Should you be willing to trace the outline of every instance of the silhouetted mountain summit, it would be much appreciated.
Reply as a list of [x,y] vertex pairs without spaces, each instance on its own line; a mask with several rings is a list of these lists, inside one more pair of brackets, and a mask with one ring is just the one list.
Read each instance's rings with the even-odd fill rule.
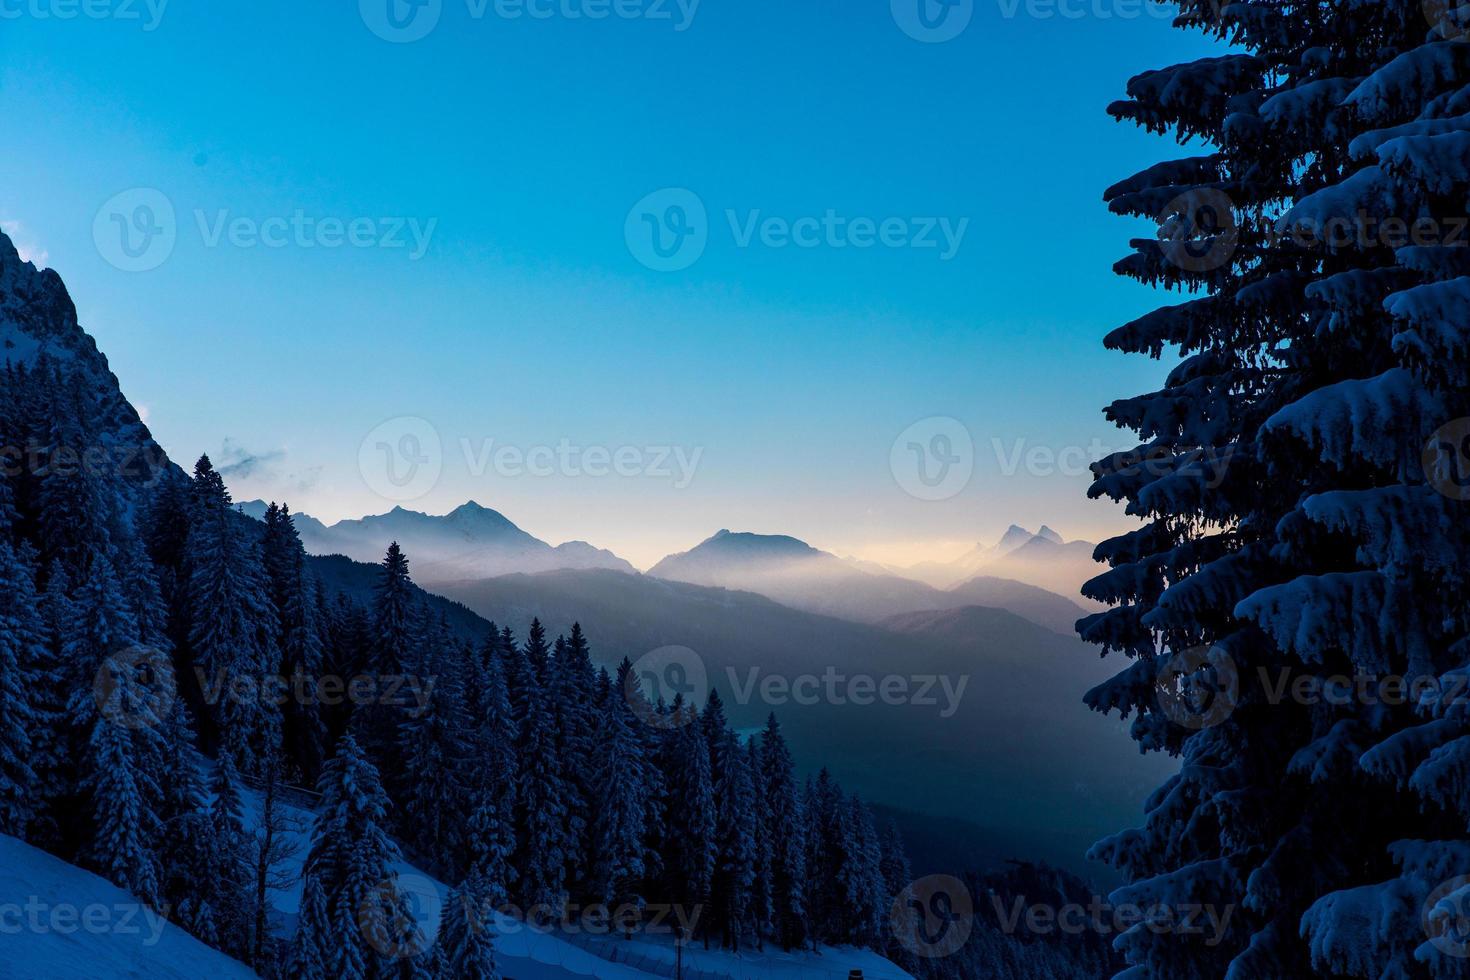
[[[415,579],[425,583],[492,577],[505,574],[599,568],[635,573],[633,566],[612,553],[577,540],[554,547],[523,530],[503,514],[472,500],[443,515],[431,515],[399,506],[386,513],[342,521],[329,526],[305,514],[294,515],[305,549],[314,555],[341,554],[360,561],[379,561],[388,545],[396,540],[412,558]],[[266,505],[258,500],[240,505],[251,516],[263,515]]]

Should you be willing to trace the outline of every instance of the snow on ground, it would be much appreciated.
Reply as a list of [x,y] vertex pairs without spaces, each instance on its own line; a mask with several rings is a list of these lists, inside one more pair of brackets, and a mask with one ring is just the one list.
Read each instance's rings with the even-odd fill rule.
[[[593,977],[603,980],[645,980],[675,976],[676,949],[671,935],[637,935],[629,941],[616,936],[536,930],[513,918],[496,915],[496,961],[506,980],[576,980]],[[879,955],[863,950],[824,948],[820,955],[809,952],[785,953],[777,949],[736,953],[691,945],[683,949],[683,980],[848,980],[853,970],[861,969],[864,980],[909,980],[909,975]],[[405,861],[396,865],[400,886],[410,897],[418,924],[431,941],[437,933],[440,915],[448,900],[450,888]],[[279,914],[276,929],[287,936],[294,930],[301,894],[300,867],[308,852],[315,816],[310,810],[291,805],[295,854],[289,867],[296,882],[290,890],[271,893],[271,902]],[[247,792],[243,798],[256,821],[261,802],[257,793]]]
[[[204,945],[105,880],[10,837],[0,836],[0,980],[197,980],[248,980],[255,975],[245,966]],[[513,918],[495,916],[497,962],[506,980],[645,980],[674,977],[677,952],[671,935],[637,934],[631,939],[582,931],[531,929]],[[861,970],[864,980],[909,980],[908,975],[875,953],[847,948],[786,954],[778,949],[733,953],[692,944],[682,951],[682,978],[696,980],[847,980],[854,970]],[[294,931],[301,891],[299,872],[308,850],[315,816],[308,808],[290,807],[294,825],[289,835],[296,851],[287,869],[298,879],[290,889],[272,892],[276,930],[285,936]],[[399,863],[400,886],[410,895],[420,927],[432,941],[448,896],[448,887],[407,863]],[[244,793],[251,823],[258,820],[259,794]]]
[[256,975],[250,969],[199,942],[105,880],[11,837],[0,836],[0,977],[33,980],[109,980],[116,977],[143,980],[197,980],[204,977],[221,980],[248,980]]

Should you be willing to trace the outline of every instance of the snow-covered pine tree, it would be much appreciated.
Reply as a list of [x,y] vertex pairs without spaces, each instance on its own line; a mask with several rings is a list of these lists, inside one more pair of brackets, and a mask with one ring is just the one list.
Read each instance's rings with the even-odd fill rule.
[[[91,795],[94,836],[84,855],[88,862],[113,883],[148,904],[159,902],[159,862],[155,845],[161,825],[151,808],[150,799],[158,790],[148,773],[139,767],[135,742],[127,729],[99,716],[93,725],[85,768],[84,785]],[[121,688],[129,682],[120,678],[115,683]]]
[[69,674],[67,679],[73,693],[71,699],[85,714],[72,713],[77,723],[89,728],[96,705],[91,693],[97,672],[110,657],[126,650],[137,643],[137,625],[111,561],[104,553],[95,555],[71,602],[65,605],[70,618],[58,625],[61,639],[61,653]]
[[32,571],[7,540],[0,536],[0,833],[24,838],[28,826],[35,817],[35,797],[37,777],[30,764],[33,740],[40,722],[34,701],[37,690],[28,671],[29,665],[43,663],[48,659]]
[[558,637],[549,669],[551,707],[555,714],[559,756],[563,761],[567,816],[567,888],[572,895],[585,898],[590,889],[591,869],[588,861],[591,850],[590,829],[593,818],[591,807],[596,766],[593,750],[594,741],[597,737],[595,695],[596,675],[591,663],[589,645],[579,624],[574,623],[568,639]]
[[[1107,191],[1114,212],[1162,217],[1166,241],[1143,240],[1117,270],[1146,283],[1196,292],[1196,298],[1157,310],[1109,334],[1108,347],[1159,357],[1170,347],[1183,356],[1160,391],[1114,403],[1108,417],[1139,434],[1140,448],[1096,463],[1093,495],[1123,500],[1144,525],[1097,548],[1112,569],[1086,585],[1086,594],[1116,607],[1079,623],[1082,635],[1136,662],[1088,697],[1095,708],[1135,714],[1134,735],[1144,748],[1181,754],[1183,769],[1149,800],[1146,823],[1095,848],[1129,878],[1116,901],[1230,906],[1239,912],[1223,942],[1135,929],[1119,941],[1136,978],[1271,978],[1312,974],[1399,978],[1463,976],[1464,960],[1421,926],[1421,912],[1437,886],[1470,872],[1464,775],[1470,754],[1464,699],[1432,696],[1462,687],[1470,626],[1464,556],[1470,549],[1463,499],[1467,394],[1465,222],[1470,56],[1452,4],[1386,0],[1366,4],[1184,1],[1180,23],[1235,42],[1232,53],[1137,76],[1112,114],[1158,132],[1202,140],[1201,153],[1155,166]],[[1309,703],[1269,696],[1260,678],[1332,676],[1442,678],[1428,696],[1397,704],[1355,696]],[[1223,711],[1178,711],[1179,695],[1215,696]],[[1451,886],[1441,916],[1463,895]]]
[[[264,516],[261,551],[263,568],[276,620],[276,642],[280,655],[280,674],[289,680],[299,676],[311,681],[321,676],[322,632],[318,617],[317,584],[307,569],[305,552],[288,506],[271,503]],[[283,709],[283,747],[292,764],[309,779],[315,779],[323,762],[326,734],[318,707],[307,700],[291,698]]]
[[437,980],[501,980],[501,975],[496,965],[490,926],[493,919],[492,905],[483,898],[474,882],[467,881],[451,893],[443,915],[440,936],[438,940],[440,963]]
[[[90,837],[82,852],[85,860],[111,882],[152,906],[159,904],[161,871],[158,847],[163,826],[156,809],[160,794],[160,771],[153,767],[162,757],[160,729],[163,721],[153,714],[154,693],[132,658],[122,656],[107,659],[99,668],[105,679],[98,682],[96,690],[106,693],[100,705],[91,685],[73,695],[70,716],[89,733],[80,764],[82,785],[90,801]],[[93,568],[100,570],[95,579],[115,588],[115,580],[101,573],[106,560],[96,559]],[[121,603],[116,592],[102,602]],[[83,600],[84,607],[98,600]]]
[[546,639],[546,631],[538,618],[533,618],[524,647],[524,655],[537,681],[543,685],[547,683],[551,649]]
[[[913,873],[902,837],[895,822],[888,820],[879,835],[880,855],[880,874],[883,884],[883,891],[878,903],[880,917],[887,917],[893,903],[913,882]],[[917,956],[904,946],[895,930],[881,925],[887,918],[880,918],[880,933],[882,937],[882,951],[886,957],[910,973],[918,972]]]
[[807,895],[809,938],[814,945],[820,942],[845,943],[850,915],[847,884],[843,877],[844,867],[854,846],[848,811],[842,790],[824,767],[815,780],[808,779],[803,808],[806,819],[806,864],[810,885]]
[[407,674],[416,669],[420,659],[423,626],[421,612],[409,572],[409,561],[397,543],[392,542],[382,563],[382,572],[375,592],[372,611],[376,642],[370,669],[382,676]]
[[217,846],[202,762],[183,701],[175,701],[163,728],[162,794],[158,812],[166,845],[161,848],[161,898],[171,910],[174,921],[206,943],[219,949],[220,939],[215,919]]
[[712,688],[707,698],[705,706],[699,717],[699,723],[705,736],[711,760],[711,778],[713,784],[718,785],[723,777],[722,768],[727,754],[725,737],[730,728],[722,700],[717,689]]
[[402,857],[388,834],[388,801],[376,769],[351,733],[343,737],[317,785],[323,801],[303,873],[303,893],[298,931],[292,946],[292,976],[311,978],[382,978],[402,975],[405,962],[417,959],[427,940],[405,924],[411,922],[394,866]]
[[[424,674],[427,640],[427,624],[410,575],[409,560],[397,543],[393,541],[387,549],[371,605],[371,638],[367,656],[359,669],[370,676],[380,679]],[[407,715],[404,706],[375,702],[354,706],[352,723],[363,747],[390,783],[399,775],[408,776],[399,753],[400,726]]]
[[788,951],[804,946],[808,938],[807,869],[806,815],[803,810],[794,771],[794,763],[776,717],[772,713],[761,736],[761,794],[765,802],[766,834],[772,845],[771,870],[771,889],[773,916],[773,939]]
[[717,856],[711,886],[710,914],[707,926],[712,931],[718,930],[721,946],[737,951],[756,934],[753,895],[757,862],[755,784],[746,756],[735,734],[726,729],[711,758],[719,761],[713,767],[719,774],[714,789],[716,808],[715,839]]
[[517,734],[498,649],[498,637],[492,626],[490,637],[471,660],[466,686],[470,727],[470,756],[474,761],[467,773],[462,879],[474,878],[480,895],[497,909],[508,900],[512,873],[509,862],[515,851],[515,810],[517,767],[515,748]]
[[32,445],[42,449],[43,460],[37,474],[36,516],[43,559],[60,562],[75,581],[87,572],[91,556],[109,549],[114,495],[105,480],[105,467],[98,467],[89,449],[97,444],[88,434],[88,412],[83,395],[84,385],[73,379],[62,367],[49,359],[38,365],[46,408],[35,420],[39,430]]
[[[559,913],[566,903],[567,831],[566,795],[563,779],[563,765],[558,751],[554,712],[538,692],[542,689],[540,675],[528,670],[522,678],[519,737],[516,754],[519,764],[515,800],[517,849],[514,862],[516,873],[514,894],[523,908]],[[529,665],[531,654],[518,658]]]
[[882,874],[882,850],[872,815],[862,800],[855,795],[846,800],[847,821],[852,837],[851,848],[841,868],[839,881],[845,886],[847,896],[846,909],[847,920],[845,942],[859,947],[874,948],[880,947],[884,921],[889,909],[883,902],[886,888]]
[[[209,812],[214,848],[210,880],[213,892],[212,912],[221,949],[239,959],[246,959],[251,951],[253,922],[251,897],[253,883],[250,836],[246,832],[239,774],[228,754],[223,754],[215,768],[211,786],[212,799]],[[272,755],[274,750],[266,749],[266,756]]]
[[203,688],[224,692],[211,707],[214,731],[222,752],[230,754],[241,772],[259,773],[259,751],[278,736],[280,710],[269,697],[231,697],[232,684],[257,685],[277,673],[278,655],[274,649],[274,617],[270,607],[257,543],[249,539],[247,521],[232,510],[228,489],[206,455],[196,465],[193,484],[191,528],[184,553],[188,577],[189,645],[194,667],[203,674]]
[[666,826],[664,839],[667,894],[672,901],[691,908],[708,904],[717,857],[717,818],[708,741],[695,709],[676,696],[672,710],[677,721],[666,732],[666,747],[663,754],[667,792]]
[[416,705],[406,710],[400,724],[396,756],[404,767],[396,783],[402,836],[423,854],[444,861],[460,850],[466,799],[466,769],[470,759],[467,741],[461,651],[436,645],[428,663],[428,675],[438,677],[431,695],[422,707]]
[[[343,677],[355,676],[366,669],[367,653],[373,644],[370,614],[365,607],[342,592],[329,600],[324,588],[318,592],[318,614],[323,627],[323,673]],[[351,700],[343,698],[340,704],[321,704],[320,713],[327,735],[327,744],[334,745],[351,724],[353,711]]]
[[35,810],[27,840],[44,847],[64,850],[62,835],[64,799],[74,789],[76,768],[73,762],[72,739],[68,718],[70,693],[74,688],[74,681],[64,659],[64,638],[76,616],[76,607],[70,596],[70,583],[63,566],[53,562],[38,604],[43,638],[43,644],[32,649],[36,658],[24,667],[32,686],[32,706],[37,716],[28,763],[35,776],[34,791]]
[[753,936],[758,948],[763,949],[766,937],[774,935],[772,878],[774,843],[770,836],[770,804],[765,792],[760,738],[752,737],[745,741],[746,765],[751,781],[751,804],[753,825],[754,861],[753,865],[754,875],[751,897],[751,917],[753,925]]
[[626,656],[620,663],[614,680],[610,680],[609,701],[616,699],[629,709],[633,720],[633,731],[641,746],[645,806],[643,862],[647,881],[656,882],[663,877],[665,870],[667,795],[664,732],[644,721],[652,716],[653,706],[649,704],[640,685],[629,682],[633,665]]
[[[19,519],[12,467],[0,467],[0,539],[14,545],[16,526]],[[15,406],[11,392],[7,386],[0,394],[0,446],[14,447],[21,444],[12,434],[17,430],[14,421]]]
[[639,890],[646,871],[643,861],[647,807],[643,748],[634,728],[636,721],[626,703],[615,697],[606,705],[600,726],[600,748],[592,786],[591,812],[595,815],[591,831],[591,899],[616,911],[620,907],[641,911],[645,900]]

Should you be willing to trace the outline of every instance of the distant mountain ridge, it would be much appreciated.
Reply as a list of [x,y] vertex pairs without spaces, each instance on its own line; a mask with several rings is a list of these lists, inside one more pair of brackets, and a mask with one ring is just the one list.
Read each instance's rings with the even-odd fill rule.
[[1095,544],[1085,541],[1067,541],[1053,529],[1044,525],[1035,533],[1017,525],[1011,525],[995,545],[980,543],[960,557],[948,562],[928,561],[905,567],[891,567],[892,573],[948,591],[977,576],[1007,579],[1032,585],[1082,602],[1089,611],[1102,607],[1080,598],[1081,585],[1102,571],[1093,558]]
[[[688,551],[668,556],[647,572],[652,577],[696,585],[754,592],[796,609],[872,624],[903,613],[984,605],[1008,610],[1056,632],[1073,635],[1075,622],[1089,611],[1068,598],[1022,582],[987,575],[944,590],[871,563],[841,558],[786,535],[768,535],[722,530]],[[1046,538],[1013,527],[999,547],[1027,548],[1039,541],[1046,547],[1065,547],[1052,542],[1060,537],[1048,529]]]
[[[471,500],[442,517],[396,507],[387,513],[342,521],[329,526],[307,514],[292,514],[305,549],[314,556],[339,554],[366,563],[380,561],[389,544],[396,540],[413,559],[415,580],[425,584],[567,569],[607,569],[636,574],[634,566],[611,552],[579,540],[553,546],[521,529],[499,512]],[[239,505],[244,512],[258,518],[265,513],[266,503],[254,499]]]
[[[722,529],[689,550],[667,556],[646,573],[651,578],[754,593],[796,609],[871,624],[903,613],[984,605],[1007,610],[1056,632],[1072,636],[1075,622],[1090,611],[1065,596],[1028,583],[987,574],[948,588],[938,588],[875,563],[837,557],[790,535],[741,532]],[[553,546],[523,530],[503,514],[472,500],[439,517],[397,506],[387,513],[326,524],[304,512],[292,514],[304,547],[314,557],[341,555],[360,562],[376,563],[395,540],[411,556],[414,579],[427,586],[558,571],[604,570],[639,576],[638,569],[614,553],[579,540]],[[1050,527],[1034,534],[1014,525],[995,548],[978,547],[987,554],[1026,553],[1028,548],[1069,548]],[[237,505],[248,516],[262,518],[268,504],[253,499]]]
[[[800,610],[752,592],[597,570],[516,575],[438,586],[439,593],[521,635],[535,617],[554,635],[578,620],[593,640],[593,658],[610,667],[625,656],[636,662],[655,648],[681,647],[697,656],[703,679],[718,690],[736,728],[755,728],[774,709],[799,759],[821,758],[845,784],[875,803],[921,808],[932,816],[970,821],[1000,856],[1022,853],[1088,873],[1082,855],[1108,821],[1130,818],[1169,761],[1140,755],[1122,738],[1124,724],[1079,710],[1083,693],[1115,669],[1082,642],[1002,609],[975,607],[910,612],[874,625]],[[752,677],[822,675],[831,667],[846,676],[924,675],[967,680],[958,712],[942,719],[939,706],[908,705],[862,709],[836,704],[766,703],[757,693],[740,694]]]
[[702,586],[757,593],[789,607],[860,622],[875,622],[890,615],[920,609],[944,608],[955,601],[924,584],[889,574],[875,573],[786,535],[768,535],[722,530],[688,551],[668,556],[648,571],[648,577]]

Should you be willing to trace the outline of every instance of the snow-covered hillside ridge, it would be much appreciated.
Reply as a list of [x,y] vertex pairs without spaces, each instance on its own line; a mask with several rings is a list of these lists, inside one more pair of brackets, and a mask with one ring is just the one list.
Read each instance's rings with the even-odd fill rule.
[[[125,396],[104,355],[78,322],[76,308],[59,274],[22,259],[10,238],[0,231],[0,368],[10,365],[30,367],[44,360],[64,367],[76,401],[93,406],[95,416],[87,425],[97,438],[84,449],[77,447],[78,457],[71,465],[103,466],[120,477],[119,485],[137,494],[139,487],[150,485],[167,467],[167,457]],[[7,445],[3,448],[8,463],[40,452],[40,446]]]
[[[168,910],[156,910],[93,874],[10,837],[0,835],[0,976],[44,980],[104,980],[147,977],[151,980],[192,980],[203,977],[238,980],[256,976],[246,966],[203,944],[168,921]],[[675,976],[676,951],[671,935],[662,928],[627,940],[609,933],[589,916],[564,916],[564,928],[533,928],[511,915],[497,914],[486,921],[502,975],[517,980],[570,980],[593,977],[603,980],[638,980]],[[847,978],[856,969],[868,980],[905,980],[909,975],[870,951],[824,947],[820,953],[768,951],[739,954],[692,945],[682,950],[683,976],[696,980],[784,980],[788,978]],[[315,812],[301,806],[287,806],[286,858],[279,868],[294,884],[271,892],[275,931],[285,940],[294,932],[301,897],[301,870],[316,822]],[[436,942],[450,898],[450,888],[406,861],[394,866],[400,887],[412,898],[413,922],[428,944]],[[262,806],[259,792],[244,793],[249,832],[259,833]]]
[[[819,952],[799,950],[788,953],[774,947],[737,953],[692,943],[677,951],[672,930],[677,922],[700,913],[696,910],[670,909],[667,915],[650,915],[648,929],[625,939],[599,923],[592,909],[569,909],[556,926],[531,926],[518,914],[492,913],[482,921],[493,939],[496,964],[504,977],[516,980],[565,980],[593,977],[603,980],[641,980],[676,976],[676,963],[682,958],[683,976],[689,980],[797,980],[801,978],[845,980],[858,970],[866,980],[905,980],[911,975],[871,951],[823,946]],[[420,930],[423,944],[405,947],[415,951],[437,944],[446,916],[454,906],[450,887],[408,861],[397,861],[393,868],[399,888],[409,897],[413,921],[400,924],[398,935]],[[272,892],[269,899],[279,918],[273,924],[276,932],[287,940],[294,931],[302,897],[301,873],[318,817],[298,799],[297,804],[284,807],[288,814],[290,854],[280,867],[295,884]],[[252,831],[260,829],[261,794],[246,792],[243,797]]]
[[167,922],[166,916],[100,878],[11,837],[0,835],[0,976],[34,980],[108,980],[112,978],[150,978],[154,980],[195,980],[206,977],[222,980],[243,980],[256,976],[249,969]]

